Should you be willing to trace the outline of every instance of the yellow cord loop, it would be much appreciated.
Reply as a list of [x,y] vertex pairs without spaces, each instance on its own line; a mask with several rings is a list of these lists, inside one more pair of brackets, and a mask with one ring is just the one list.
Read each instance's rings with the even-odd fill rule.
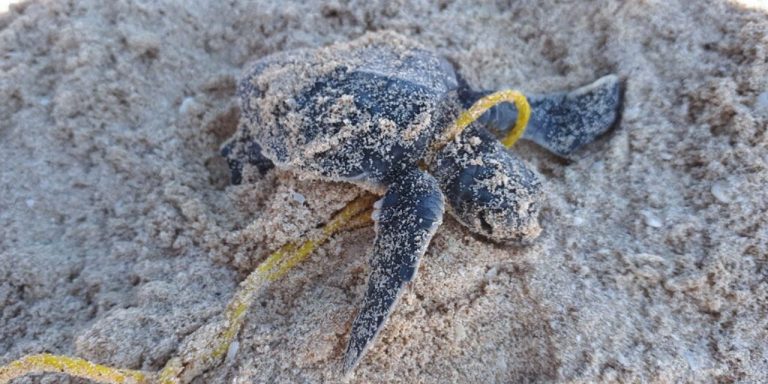
[[[332,218],[321,230],[308,235],[303,242],[292,242],[285,245],[265,259],[240,285],[239,289],[228,304],[224,314],[225,326],[207,344],[208,348],[189,355],[172,358],[160,372],[152,373],[108,367],[77,358],[47,354],[30,355],[0,367],[0,384],[6,384],[12,379],[35,373],[63,373],[73,376],[110,384],[187,383],[204,371],[219,363],[240,331],[246,314],[258,292],[272,282],[282,277],[290,270],[309,256],[314,250],[340,231],[365,226],[371,222],[371,206],[377,197],[368,194],[354,200]],[[508,149],[523,135],[531,113],[530,106],[522,93],[514,90],[503,90],[483,97],[458,117],[439,142],[432,148],[440,149],[455,138],[467,127],[489,109],[502,102],[512,102],[517,106],[518,114],[515,125],[501,141]]]
[[515,125],[501,141],[501,142],[505,147],[510,148],[522,137],[528,124],[531,113],[531,108],[525,96],[521,92],[513,90],[506,90],[492,94],[487,97],[499,97],[500,100],[493,104],[494,105],[501,101],[507,101],[511,98],[515,105],[518,111],[518,113]]
[[518,111],[517,117],[515,125],[501,141],[504,146],[509,148],[517,142],[522,136],[525,130],[531,115],[531,109],[526,97],[520,91],[514,90],[503,90],[485,96],[477,101],[467,110],[461,113],[454,123],[445,133],[442,140],[437,142],[433,149],[438,150],[454,139],[467,127],[481,116],[489,109],[502,102],[510,102],[514,103]]
[[117,384],[145,384],[150,382],[147,374],[140,371],[114,368],[93,363],[84,359],[48,354],[28,355],[5,366],[0,367],[0,383],[8,383],[12,379],[35,373],[64,373],[72,376],[91,380],[102,383]]

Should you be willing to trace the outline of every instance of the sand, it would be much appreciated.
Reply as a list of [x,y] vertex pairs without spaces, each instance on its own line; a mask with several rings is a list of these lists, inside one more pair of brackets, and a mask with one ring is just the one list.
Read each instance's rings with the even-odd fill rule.
[[[25,1],[0,18],[0,363],[41,351],[75,355],[122,367],[155,370],[163,366],[186,337],[222,311],[237,285],[269,252],[322,223],[360,191],[349,185],[300,180],[288,171],[275,171],[241,186],[228,186],[226,165],[216,149],[236,128],[239,110],[234,94],[235,81],[249,61],[282,49],[319,46],[355,38],[366,31],[388,29],[403,33],[453,60],[473,85],[487,89],[513,86],[533,93],[573,88],[613,71],[627,82],[623,119],[617,130],[569,161],[559,160],[528,142],[513,149],[543,176],[547,195],[541,217],[542,235],[531,247],[493,244],[474,235],[447,216],[389,323],[348,382],[758,382],[768,380],[768,132],[768,13],[727,1],[501,1],[478,6],[473,2],[310,2],[288,5],[276,0],[259,2],[91,1]],[[197,379],[198,383],[333,382],[365,284],[374,232],[370,227],[341,234],[259,298],[238,338],[239,348],[224,363]],[[17,382],[72,383],[82,381],[51,375]]]

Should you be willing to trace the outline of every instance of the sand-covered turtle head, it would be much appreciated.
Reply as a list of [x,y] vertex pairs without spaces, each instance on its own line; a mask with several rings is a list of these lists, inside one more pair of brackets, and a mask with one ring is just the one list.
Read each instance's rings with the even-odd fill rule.
[[527,242],[536,238],[541,230],[538,220],[538,215],[543,194],[539,177],[523,161],[500,145],[498,140],[485,131],[470,127],[462,135],[439,152],[430,168],[431,172],[439,182],[446,196],[452,215],[464,225],[474,232],[497,241],[512,241]]

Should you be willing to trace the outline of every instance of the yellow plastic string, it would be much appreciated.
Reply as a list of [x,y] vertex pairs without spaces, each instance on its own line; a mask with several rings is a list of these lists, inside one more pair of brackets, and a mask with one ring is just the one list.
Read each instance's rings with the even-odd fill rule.
[[531,111],[530,106],[526,98],[521,92],[514,90],[503,90],[485,96],[477,101],[467,110],[462,113],[445,133],[442,140],[440,140],[433,146],[433,150],[438,150],[442,148],[457,137],[462,131],[481,116],[489,109],[502,102],[513,102],[518,110],[518,113],[515,125],[501,141],[504,146],[509,148],[517,142],[523,134],[530,118]]
[[340,231],[360,227],[370,222],[371,206],[377,197],[367,194],[350,202],[327,223],[320,231],[306,236],[304,241],[287,243],[266,258],[240,285],[240,287],[227,306],[224,315],[226,326],[207,345],[211,346],[210,352],[197,353],[191,361],[184,362],[179,358],[170,360],[159,374],[159,383],[164,384],[185,383],[216,364],[224,357],[241,328],[248,310],[257,294],[270,283],[282,277],[290,270],[308,257],[314,250]]
[[241,328],[246,314],[258,292],[272,282],[284,276],[287,272],[309,256],[315,249],[323,244],[340,231],[362,227],[371,223],[371,207],[377,196],[366,194],[350,202],[327,223],[321,230],[309,235],[304,241],[288,243],[265,259],[240,285],[238,290],[228,304],[224,314],[225,327],[208,343],[209,349],[192,353],[193,358],[174,357],[168,361],[163,369],[157,374],[114,368],[93,363],[83,359],[47,354],[25,356],[0,368],[0,384],[6,384],[12,379],[35,373],[63,373],[73,376],[110,384],[138,384],[153,383],[170,384],[187,383],[222,360]]
[[[0,384],[5,384],[15,378],[34,373],[63,373],[73,376],[110,384],[149,383],[173,384],[186,383],[221,360],[240,330],[247,312],[256,294],[270,283],[282,277],[335,234],[342,230],[361,227],[370,223],[371,206],[377,197],[371,195],[364,195],[350,202],[325,225],[321,231],[310,236],[302,242],[288,243],[265,259],[240,285],[239,289],[228,304],[224,314],[226,327],[213,338],[209,352],[201,351],[195,359],[185,362],[179,357],[173,357],[157,375],[133,370],[120,369],[97,364],[83,359],[49,354],[29,355],[0,367]],[[483,97],[459,117],[446,132],[442,140],[435,144],[434,149],[440,149],[452,140],[490,108],[502,102],[514,102],[519,112],[514,128],[500,141],[509,149],[523,134],[530,117],[530,106],[522,93],[514,90],[504,90]]]
[[512,147],[523,135],[530,119],[531,109],[526,97],[521,92],[513,90],[505,90],[489,96],[497,96],[502,100],[508,101],[511,98],[515,104],[518,111],[518,114],[515,125],[501,141],[504,146],[508,148]]
[[[301,244],[291,243],[284,245],[281,249],[274,253],[257,268],[256,273],[270,281],[274,281],[285,275],[288,271],[300,262],[307,258],[316,248],[324,243],[331,237],[349,224],[351,220],[356,218],[359,214],[366,212],[376,199],[374,195],[364,195],[354,200],[348,204],[325,225],[320,233],[310,237]],[[282,265],[277,265],[282,262]]]
[[139,384],[150,383],[151,375],[140,371],[115,368],[93,363],[83,359],[50,354],[36,354],[23,357],[0,368],[0,383],[4,384],[15,378],[34,373],[62,373],[72,376],[92,380],[97,382],[113,384]]

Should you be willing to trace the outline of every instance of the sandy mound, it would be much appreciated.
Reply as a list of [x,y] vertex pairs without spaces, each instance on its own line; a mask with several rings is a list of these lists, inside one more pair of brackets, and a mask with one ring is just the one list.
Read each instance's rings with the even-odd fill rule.
[[[346,185],[299,181],[289,173],[273,172],[249,185],[227,186],[227,169],[216,148],[234,131],[239,113],[234,94],[234,82],[248,61],[281,49],[316,46],[353,38],[368,30],[392,29],[406,34],[455,61],[469,81],[481,88],[512,86],[536,92],[576,87],[613,71],[626,79],[626,102],[621,128],[567,164],[524,142],[514,148],[546,178],[548,198],[541,220],[545,232],[533,247],[518,248],[495,245],[473,236],[448,217],[422,262],[418,277],[406,293],[381,336],[357,370],[352,382],[680,381],[763,382],[768,371],[768,218],[768,15],[723,1],[565,2],[505,2],[479,7],[473,2],[371,6],[368,2],[292,5],[273,0],[246,4],[159,2],[44,1],[22,4],[0,18],[0,337],[0,363],[30,352],[70,353],[123,367],[154,369],[161,367],[185,337],[221,311],[238,283],[267,253],[324,221],[358,192]],[[373,231],[367,227],[338,237],[260,298],[241,333],[239,353],[198,382],[320,382],[331,380],[364,289]],[[60,376],[44,382],[75,382]]]

